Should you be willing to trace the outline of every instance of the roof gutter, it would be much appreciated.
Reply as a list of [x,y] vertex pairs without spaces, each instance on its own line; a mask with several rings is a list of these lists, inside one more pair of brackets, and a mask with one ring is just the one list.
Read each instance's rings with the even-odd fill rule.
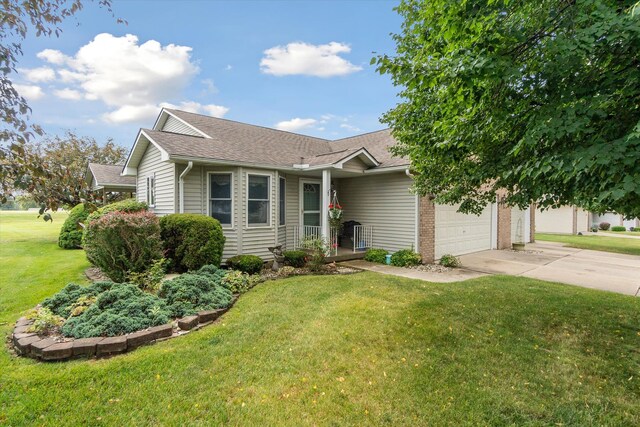
[[187,166],[185,170],[180,174],[179,179],[179,188],[180,198],[179,202],[180,204],[180,210],[179,208],[180,213],[184,213],[184,179],[193,167],[193,162],[189,161]]

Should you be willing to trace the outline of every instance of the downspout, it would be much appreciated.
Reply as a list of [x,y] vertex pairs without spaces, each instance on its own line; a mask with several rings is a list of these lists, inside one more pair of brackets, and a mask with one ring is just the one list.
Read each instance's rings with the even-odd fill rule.
[[189,173],[193,166],[193,162],[189,161],[187,166],[185,170],[180,174],[179,179],[179,188],[180,198],[179,196],[180,210],[179,208],[180,213],[184,213],[184,180],[185,176]]

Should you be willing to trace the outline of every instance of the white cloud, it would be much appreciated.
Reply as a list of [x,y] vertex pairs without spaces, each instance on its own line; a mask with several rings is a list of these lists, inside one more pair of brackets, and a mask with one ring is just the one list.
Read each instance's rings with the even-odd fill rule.
[[50,63],[57,65],[61,65],[69,58],[57,50],[49,49],[45,49],[37,54],[37,57]]
[[[102,116],[109,123],[135,122],[152,119],[159,113],[161,103],[181,97],[184,89],[199,71],[198,67],[191,59],[191,47],[171,44],[164,46],[153,39],[140,44],[138,38],[130,34],[120,37],[105,33],[96,35],[93,40],[80,48],[73,56],[68,56],[57,50],[47,49],[40,52],[37,56],[55,66],[59,80],[71,87],[61,88],[54,93],[63,99],[82,99],[100,101],[113,109]],[[213,104],[202,104],[186,101],[175,107],[221,117],[227,112],[228,108]],[[217,90],[210,78],[202,81],[210,94]]]
[[342,123],[339,127],[352,132],[360,132],[363,131],[359,128],[355,126],[351,125],[347,123]]
[[151,120],[159,114],[160,109],[157,105],[150,104],[144,105],[125,105],[113,111],[104,114],[103,119],[109,123],[124,123],[137,122]]
[[359,71],[363,68],[353,64],[338,55],[342,53],[348,53],[352,50],[347,44],[332,42],[322,45],[314,45],[301,42],[294,42],[283,46],[276,46],[264,51],[265,55],[260,62],[260,68],[263,73],[279,76],[292,75],[305,75],[321,77],[328,77],[344,75]]
[[201,82],[205,88],[203,92],[203,94],[214,94],[218,93],[218,89],[215,85],[212,79],[203,79],[205,80],[201,80]]
[[197,102],[191,101],[186,101],[177,105],[169,103],[161,103],[159,106],[173,109],[177,109],[189,112],[208,115],[215,117],[222,118],[229,110],[229,108],[213,104],[208,104],[204,105]]
[[36,85],[27,85],[13,84],[14,89],[18,92],[19,95],[25,98],[30,101],[41,99],[44,95],[42,88]]
[[290,120],[278,122],[275,126],[276,129],[292,132],[298,131],[312,126],[317,123],[317,119],[307,118],[295,118]]
[[76,90],[68,88],[62,88],[64,89],[56,90],[54,91],[54,95],[62,99],[73,100],[79,100],[83,97],[82,93]]
[[55,73],[53,69],[48,67],[38,67],[40,68],[26,69],[18,69],[18,72],[28,81],[36,83],[39,82],[47,82],[55,79]]
[[226,64],[225,70],[228,71],[232,70],[233,66],[232,68],[232,65],[228,64],[227,66]]

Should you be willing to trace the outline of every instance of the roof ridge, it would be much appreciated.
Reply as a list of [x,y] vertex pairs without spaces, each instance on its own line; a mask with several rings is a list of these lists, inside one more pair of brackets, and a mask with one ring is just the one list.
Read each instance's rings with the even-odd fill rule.
[[379,130],[367,132],[362,134],[355,135],[334,140],[329,141],[332,142],[337,142],[349,139],[356,138],[372,134],[381,132],[388,131],[391,129],[389,128],[385,128]]
[[[167,109],[165,110],[172,111],[176,111],[184,113],[191,114],[207,118],[208,119],[212,119],[224,121],[243,125],[247,126],[260,128],[272,131],[289,134],[306,138],[309,138],[321,141],[322,142],[332,142],[332,140],[327,139],[298,133],[294,132],[277,129],[261,125],[253,124],[224,118],[209,116],[204,114],[191,112],[177,109]],[[189,124],[197,128],[194,124],[190,123]]]

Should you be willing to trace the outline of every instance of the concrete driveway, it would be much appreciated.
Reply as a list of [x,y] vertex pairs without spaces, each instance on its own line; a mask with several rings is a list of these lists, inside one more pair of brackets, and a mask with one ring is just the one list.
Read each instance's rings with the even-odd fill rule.
[[640,256],[628,255],[564,247],[562,243],[548,242],[528,244],[525,252],[505,251],[486,251],[460,256],[463,268],[478,272],[493,274],[506,274],[534,278],[631,295],[640,296]]

